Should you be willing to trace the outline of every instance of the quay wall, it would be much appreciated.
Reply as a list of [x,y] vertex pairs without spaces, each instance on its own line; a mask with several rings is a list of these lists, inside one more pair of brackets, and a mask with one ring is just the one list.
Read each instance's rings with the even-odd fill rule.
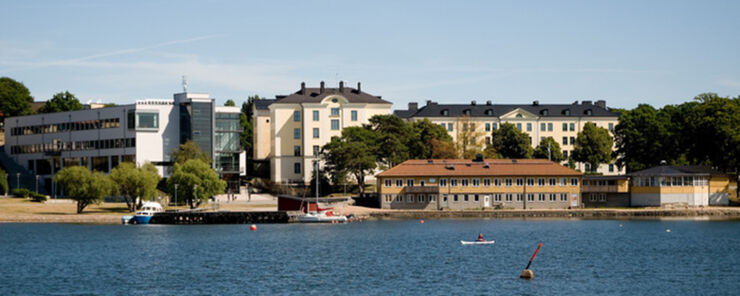
[[435,219],[478,218],[558,218],[562,219],[577,218],[612,219],[649,218],[669,217],[682,218],[682,217],[689,218],[706,217],[712,219],[740,219],[740,208],[692,208],[672,209],[656,208],[654,209],[598,209],[544,210],[494,210],[480,211],[432,211],[410,210],[395,210],[367,213],[368,218],[381,220],[386,219]]

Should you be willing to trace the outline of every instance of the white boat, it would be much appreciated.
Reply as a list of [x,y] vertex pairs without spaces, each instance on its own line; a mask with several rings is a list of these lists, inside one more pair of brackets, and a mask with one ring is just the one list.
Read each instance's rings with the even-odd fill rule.
[[335,222],[340,223],[347,222],[347,218],[344,216],[334,216],[328,209],[323,211],[315,212],[309,212],[299,216],[297,218],[298,221],[304,223],[330,223]]
[[155,202],[144,202],[142,206],[141,210],[137,211],[134,216],[132,222],[138,224],[148,224],[155,213],[163,212],[164,211],[162,207],[159,203]]
[[462,245],[481,245],[494,244],[495,242],[494,240],[486,241],[462,241],[462,240],[460,241]]

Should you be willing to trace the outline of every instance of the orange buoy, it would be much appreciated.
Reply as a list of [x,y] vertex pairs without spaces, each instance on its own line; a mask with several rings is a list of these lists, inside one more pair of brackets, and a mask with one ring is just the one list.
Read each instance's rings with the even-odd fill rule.
[[257,226],[253,224],[250,226],[250,230],[252,231],[256,231],[257,230]]
[[424,224],[424,220],[423,219],[419,221],[420,224]]

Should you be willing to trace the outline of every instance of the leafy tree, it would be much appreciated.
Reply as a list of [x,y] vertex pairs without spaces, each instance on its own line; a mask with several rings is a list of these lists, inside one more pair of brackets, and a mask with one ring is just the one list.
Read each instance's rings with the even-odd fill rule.
[[69,111],[82,110],[83,106],[79,101],[73,94],[67,91],[55,94],[49,101],[47,101],[43,107],[39,109],[39,113],[49,113]]
[[256,100],[264,99],[257,95],[248,97],[247,101],[242,103],[240,118],[240,123],[242,130],[240,137],[240,142],[242,149],[244,149],[246,153],[247,174],[251,175],[254,170],[253,157],[253,149],[254,135],[253,128],[254,124],[253,119],[253,107]]
[[322,156],[325,162],[325,168],[335,181],[348,175],[352,175],[357,183],[359,188],[360,194],[364,194],[365,180],[365,176],[373,171],[377,167],[375,154],[377,138],[381,136],[368,129],[361,127],[347,127],[342,130],[341,137],[332,137],[331,141],[322,147]]
[[589,163],[591,171],[595,171],[598,167],[600,163],[608,163],[612,158],[612,152],[613,140],[607,129],[598,127],[593,122],[587,122],[584,126],[582,131],[578,133],[574,147],[573,154],[573,158],[575,161]]
[[508,123],[502,123],[498,129],[493,130],[492,134],[491,145],[502,158],[532,158],[533,150],[530,144],[529,136],[525,133],[518,130],[514,124]]
[[201,150],[199,146],[194,142],[189,140],[185,143],[180,145],[178,149],[174,149],[171,154],[171,158],[173,162],[180,164],[184,164],[187,160],[196,159],[200,160],[208,164],[210,164],[212,160],[210,156]]
[[85,207],[91,204],[99,204],[105,196],[115,193],[115,185],[111,179],[98,171],[92,172],[85,167],[77,166],[66,167],[61,170],[54,176],[54,180],[64,191],[69,197],[77,202],[77,214],[82,213]]
[[626,167],[628,172],[635,171],[658,165],[661,160],[671,160],[669,152],[677,146],[676,142],[671,140],[670,129],[676,130],[676,127],[672,127],[671,116],[646,104],[641,104],[635,109],[623,112],[620,116],[619,122],[614,129],[615,136],[617,163],[620,167]]
[[535,158],[546,159],[550,159],[551,161],[558,162],[565,160],[563,155],[559,144],[551,137],[546,137],[540,141],[539,145],[535,148],[533,156]]
[[690,114],[685,122],[688,126],[684,126],[684,134],[689,135],[691,139],[685,139],[684,143],[691,149],[685,153],[692,163],[709,164],[723,171],[736,171],[740,166],[740,110],[740,100],[721,97],[714,93],[703,93],[694,98],[695,108]]
[[431,139],[430,142],[432,149],[432,153],[430,158],[437,159],[458,159],[457,150],[455,144],[450,141],[446,141],[435,139]]
[[24,84],[7,77],[0,77],[0,121],[4,121],[4,118],[15,116],[31,114],[32,113],[31,104],[34,100],[29,91]]
[[394,115],[375,115],[369,119],[370,127],[378,136],[376,142],[378,146],[384,148],[375,150],[378,161],[385,167],[390,168],[410,158],[409,141],[415,138],[414,130],[404,121],[400,118]]
[[175,184],[178,184],[177,191],[178,198],[183,198],[191,208],[196,208],[203,202],[216,195],[224,192],[226,186],[226,182],[220,179],[216,171],[211,168],[209,164],[199,159],[190,159],[182,163],[175,163],[174,168],[174,172],[171,177],[167,180],[167,187],[171,195],[175,195]]
[[224,103],[224,106],[232,106],[232,107],[236,106],[235,102],[233,100],[229,99]]
[[8,176],[6,172],[4,170],[0,169],[0,191],[6,196],[9,191]]
[[130,162],[122,162],[115,168],[111,170],[110,177],[116,185],[119,193],[123,196],[126,201],[129,211],[133,212],[137,209],[136,201],[138,197],[140,207],[141,200],[151,200],[156,194],[156,188],[158,183],[161,179],[155,166],[147,162],[141,167],[137,168],[135,164]]
[[413,130],[414,138],[410,139],[409,148],[411,149],[410,154],[411,158],[416,159],[428,159],[432,158],[434,147],[432,141],[452,143],[452,139],[443,126],[433,123],[427,119],[423,119],[411,123],[411,127]]
[[476,131],[475,124],[470,118],[469,116],[464,116],[457,119],[456,124],[456,144],[459,155],[466,159],[471,159],[475,157],[475,155],[481,153],[483,149],[483,143],[478,140],[483,133]]

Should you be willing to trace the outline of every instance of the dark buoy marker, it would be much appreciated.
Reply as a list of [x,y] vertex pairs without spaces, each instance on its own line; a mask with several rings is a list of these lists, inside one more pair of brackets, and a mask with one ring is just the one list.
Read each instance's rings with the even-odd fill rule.
[[537,248],[533,255],[529,261],[528,265],[526,267],[522,272],[520,276],[520,278],[527,279],[533,279],[534,277],[534,273],[529,269],[532,263],[532,262],[540,249],[542,245],[542,243],[540,243]]

